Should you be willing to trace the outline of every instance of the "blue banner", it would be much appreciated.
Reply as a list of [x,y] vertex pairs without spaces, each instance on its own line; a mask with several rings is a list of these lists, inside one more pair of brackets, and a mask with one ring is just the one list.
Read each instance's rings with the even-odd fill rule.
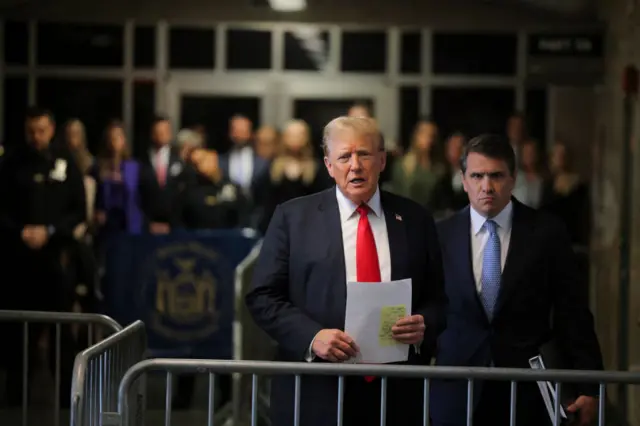
[[236,267],[250,252],[258,240],[258,236],[239,230],[177,232],[165,236],[143,235],[119,235],[108,244],[102,288],[105,296],[105,313],[124,325],[138,319],[143,320],[147,326],[148,346],[153,356],[229,359],[233,356],[232,332],[235,301],[234,280]]

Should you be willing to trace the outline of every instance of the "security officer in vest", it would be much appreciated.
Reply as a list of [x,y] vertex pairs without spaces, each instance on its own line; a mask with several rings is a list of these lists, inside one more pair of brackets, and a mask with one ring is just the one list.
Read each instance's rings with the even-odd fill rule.
[[192,229],[230,229],[248,226],[249,222],[250,207],[247,199],[244,195],[241,187],[233,183],[224,177],[218,163],[218,157],[217,152],[203,149],[195,149],[190,156],[190,161],[197,173],[198,184],[189,189],[183,211],[183,220],[186,227]]
[[[3,305],[10,309],[70,312],[78,296],[74,284],[67,279],[62,267],[62,254],[73,240],[73,229],[85,220],[86,204],[84,185],[81,174],[63,144],[54,143],[55,123],[52,113],[45,109],[31,108],[27,113],[25,123],[26,143],[15,148],[5,155],[0,174],[0,231],[3,237],[1,257],[3,261],[2,275]],[[22,360],[21,325],[18,325],[4,338],[12,358],[8,360],[7,392],[9,405],[20,405],[22,392]],[[75,347],[69,328],[63,325],[61,336],[60,402],[63,407],[69,405],[70,385]],[[56,331],[53,326],[45,334],[46,326],[35,324],[29,327],[29,373],[33,371],[34,362],[37,358],[38,342],[44,335],[48,336],[49,359],[51,371],[55,374]]]

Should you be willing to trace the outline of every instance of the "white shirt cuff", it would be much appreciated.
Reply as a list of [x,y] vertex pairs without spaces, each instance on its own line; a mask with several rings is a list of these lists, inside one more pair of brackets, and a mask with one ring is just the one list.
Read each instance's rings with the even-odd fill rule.
[[315,360],[316,356],[312,349],[314,341],[315,341],[315,336],[314,338],[311,342],[305,354],[305,361],[308,362],[312,362]]

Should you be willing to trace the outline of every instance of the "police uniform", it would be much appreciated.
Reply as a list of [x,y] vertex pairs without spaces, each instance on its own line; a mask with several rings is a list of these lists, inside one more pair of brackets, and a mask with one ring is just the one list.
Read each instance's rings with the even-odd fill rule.
[[199,174],[197,184],[188,191],[183,209],[183,221],[186,228],[193,229],[228,229],[247,226],[249,213],[247,200],[239,186],[226,180],[215,183]]
[[[74,228],[85,220],[86,210],[85,190],[80,172],[66,149],[52,143],[49,148],[39,151],[27,144],[13,150],[4,157],[0,173],[0,231],[3,237],[2,252],[3,296],[5,308],[70,312],[77,295],[74,284],[67,279],[62,266],[62,254],[72,241]],[[21,371],[21,342],[21,327],[17,327],[12,333],[11,350],[13,359],[9,360],[7,384],[10,402],[20,401],[22,384]],[[62,327],[61,392],[62,403],[66,405],[69,393],[74,351],[74,347],[68,327]],[[22,231],[27,226],[43,226],[47,232],[46,242],[41,248],[32,249],[22,240]],[[42,328],[35,325],[29,329],[30,358],[34,358],[36,342],[41,336]],[[49,343],[52,369],[55,364],[55,340]],[[55,339],[55,331],[51,330],[50,336]]]

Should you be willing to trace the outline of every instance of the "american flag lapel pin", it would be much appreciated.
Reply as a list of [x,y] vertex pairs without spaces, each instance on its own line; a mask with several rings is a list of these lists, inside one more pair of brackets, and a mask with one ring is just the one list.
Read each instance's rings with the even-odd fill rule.
[[402,216],[398,214],[395,214],[395,219],[398,221],[402,221]]

